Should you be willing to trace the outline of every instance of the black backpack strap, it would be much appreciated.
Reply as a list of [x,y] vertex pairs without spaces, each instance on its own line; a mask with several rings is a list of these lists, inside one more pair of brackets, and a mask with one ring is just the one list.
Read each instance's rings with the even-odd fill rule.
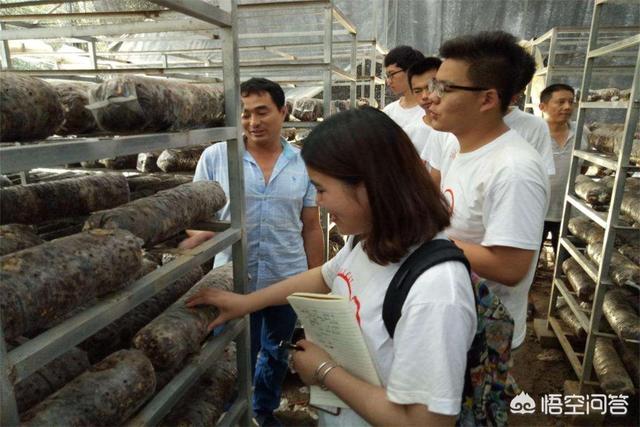
[[448,261],[458,261],[463,263],[469,272],[471,267],[462,250],[449,240],[443,239],[434,239],[423,244],[412,253],[402,264],[392,279],[388,287],[383,304],[382,315],[385,326],[390,336],[393,338],[397,323],[401,316],[401,311],[404,303],[414,283],[423,272],[436,265]]

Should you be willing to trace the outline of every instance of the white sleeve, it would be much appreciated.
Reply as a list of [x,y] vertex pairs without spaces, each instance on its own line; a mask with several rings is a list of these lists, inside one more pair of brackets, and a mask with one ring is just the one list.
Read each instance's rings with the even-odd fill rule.
[[439,168],[433,165],[441,165],[441,160],[442,154],[444,141],[440,138],[434,137],[434,131],[431,131],[428,136],[425,144],[420,154],[421,159],[427,162],[428,166],[439,170]]
[[331,289],[333,288],[333,284],[336,277],[347,256],[351,253],[352,249],[352,243],[355,236],[349,236],[346,240],[345,244],[335,256],[323,264],[321,270],[325,284]]
[[553,142],[546,122],[543,122],[544,126],[545,127],[541,127],[540,134],[539,143],[541,144],[538,150],[543,161],[544,166],[547,171],[548,175],[555,175],[555,166],[552,149],[552,144]]
[[[476,316],[469,276],[466,269],[462,264],[453,262],[434,266],[417,279],[405,303],[393,337],[394,357],[386,389],[387,399],[398,404],[422,404],[428,407],[430,412],[447,415],[457,415],[460,411],[467,355],[476,330]],[[430,281],[438,287],[447,286],[468,288],[467,301],[438,299],[437,291],[425,281]],[[422,294],[436,294],[432,297],[414,298],[415,287],[423,287]],[[419,299],[418,303],[411,303],[415,299]]]
[[454,142],[451,134],[439,132],[438,133],[432,132],[429,137],[429,139],[421,156],[422,159],[427,161],[431,168],[441,171],[443,164],[444,156],[449,153],[453,143]]
[[486,193],[483,209],[483,220],[486,232],[481,243],[484,246],[504,246],[536,251],[540,245],[548,201],[548,191],[544,179],[542,182],[531,177],[509,176],[491,186]]

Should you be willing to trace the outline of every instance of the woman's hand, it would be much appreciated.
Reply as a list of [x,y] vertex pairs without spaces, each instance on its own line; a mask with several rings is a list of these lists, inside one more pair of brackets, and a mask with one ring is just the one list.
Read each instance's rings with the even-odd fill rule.
[[216,327],[221,325],[231,320],[241,317],[250,312],[250,309],[247,303],[247,295],[237,294],[233,292],[224,291],[219,289],[203,289],[198,292],[187,299],[186,304],[187,307],[195,307],[201,305],[212,305],[217,307],[219,311],[218,315],[208,326],[209,331]]
[[319,365],[326,361],[332,361],[331,357],[328,353],[318,346],[306,340],[300,340],[295,344],[303,348],[300,350],[293,351],[293,364],[294,368],[304,383],[308,385],[313,385],[317,384],[317,380],[314,377],[315,372]]

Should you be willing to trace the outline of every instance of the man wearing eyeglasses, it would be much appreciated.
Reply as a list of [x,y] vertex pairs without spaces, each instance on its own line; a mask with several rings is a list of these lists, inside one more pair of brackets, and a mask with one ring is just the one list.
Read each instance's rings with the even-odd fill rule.
[[517,44],[515,37],[503,32],[487,32],[448,41],[439,50],[444,60],[434,79],[429,84],[431,103],[429,112],[433,129],[452,132],[459,141],[447,144],[440,159],[433,166],[441,172],[441,188],[449,202],[452,212],[451,225],[447,233],[465,253],[474,272],[488,280],[491,288],[501,299],[514,319],[515,327],[512,347],[516,348],[524,341],[526,330],[527,295],[532,282],[548,200],[549,188],[547,172],[538,153],[516,132],[508,128],[502,119],[516,90],[519,67],[526,52]]
[[451,133],[438,131],[432,128],[428,110],[431,103],[429,96],[430,94],[428,87],[429,83],[435,76],[442,62],[439,58],[433,57],[427,57],[416,62],[407,70],[407,74],[411,89],[418,104],[422,110],[423,116],[416,122],[408,125],[405,131],[410,138],[427,167],[431,172],[437,185],[439,185],[439,174],[437,179],[433,174],[437,172],[433,169],[429,163],[429,159],[433,157],[441,157],[442,148],[445,146],[447,138],[455,138]]
[[424,58],[423,54],[417,50],[407,46],[397,46],[389,51],[384,59],[385,75],[386,84],[394,95],[401,97],[397,100],[387,105],[383,111],[406,131],[407,126],[415,123],[420,120],[424,113],[412,93],[407,76],[407,71],[410,66],[417,61]]

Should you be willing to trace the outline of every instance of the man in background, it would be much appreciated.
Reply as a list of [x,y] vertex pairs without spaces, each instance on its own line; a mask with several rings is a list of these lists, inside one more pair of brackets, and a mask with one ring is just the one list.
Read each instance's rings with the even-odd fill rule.
[[[551,239],[554,252],[557,252],[564,197],[569,174],[569,170],[576,129],[575,123],[571,119],[574,109],[575,92],[571,86],[564,84],[552,84],[543,90],[540,95],[540,102],[539,107],[548,126],[552,140],[552,149],[555,169],[555,173],[550,179],[550,203],[545,219],[542,240],[544,241],[550,232]],[[585,129],[582,138],[584,142],[587,138]]]
[[432,128],[428,110],[431,104],[430,93],[428,89],[429,83],[435,76],[442,62],[439,58],[433,57],[427,57],[416,62],[408,69],[407,73],[411,88],[416,100],[423,111],[423,115],[420,120],[408,125],[405,131],[412,141],[421,157],[430,171],[435,182],[439,186],[439,171],[432,168],[429,162],[432,157],[440,157],[447,138],[455,138],[451,133],[438,131]]
[[384,59],[384,63],[386,79],[386,83],[393,94],[401,98],[387,105],[383,110],[392,119],[406,131],[406,127],[419,121],[424,113],[418,104],[412,93],[407,75],[407,71],[412,64],[424,58],[423,54],[419,51],[409,46],[401,45],[390,50]]
[[[296,274],[321,265],[323,261],[323,240],[316,201],[316,191],[311,183],[299,151],[280,136],[286,112],[284,91],[277,83],[261,78],[252,78],[240,86],[245,149],[243,161],[246,204],[247,249],[249,281],[249,290],[254,291],[280,281]],[[288,369],[288,355],[286,349],[279,349],[279,341],[291,339],[296,323],[295,313],[289,305],[267,307],[251,315],[251,358],[254,375],[253,411],[260,426],[280,426],[280,422],[272,413],[280,405],[281,387]],[[197,164],[194,180],[210,180],[219,182],[228,196],[229,184],[226,141],[206,148]],[[190,237],[179,245],[184,248],[193,248],[214,235],[210,232],[190,232]],[[219,266],[231,261],[231,247],[216,256],[214,266]],[[230,220],[229,203],[220,212],[220,220]]]

